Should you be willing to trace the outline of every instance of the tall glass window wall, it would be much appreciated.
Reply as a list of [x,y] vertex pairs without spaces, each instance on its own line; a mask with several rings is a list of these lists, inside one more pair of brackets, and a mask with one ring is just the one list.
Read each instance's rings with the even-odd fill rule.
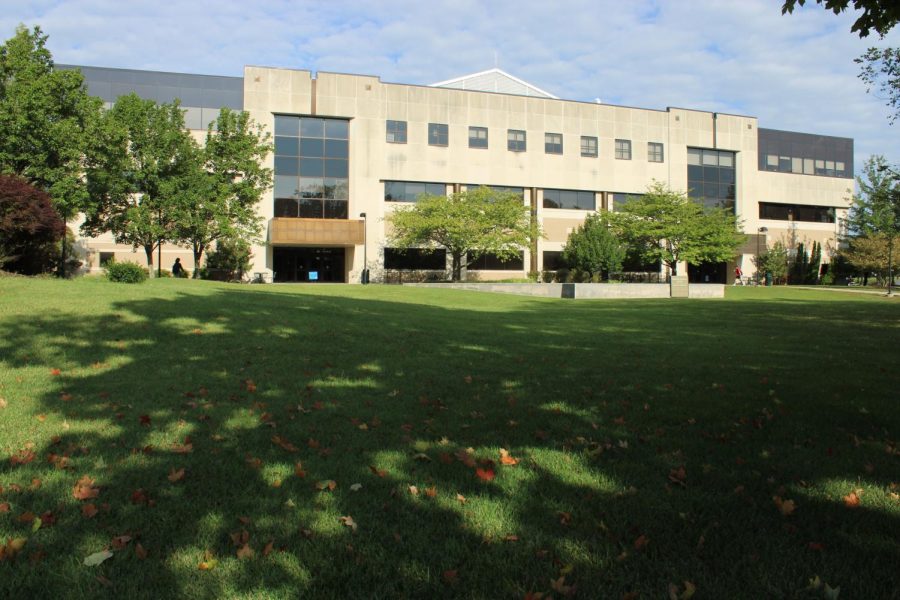
[[695,148],[688,148],[688,193],[690,197],[708,207],[725,208],[734,211],[736,202],[735,152]]
[[349,124],[348,120],[275,115],[275,217],[297,217],[323,219],[347,219],[349,198]]

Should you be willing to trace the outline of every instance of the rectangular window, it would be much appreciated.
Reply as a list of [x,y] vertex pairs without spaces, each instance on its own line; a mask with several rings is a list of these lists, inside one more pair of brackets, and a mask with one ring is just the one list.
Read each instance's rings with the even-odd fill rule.
[[598,157],[598,141],[597,137],[583,136],[581,138],[581,156],[586,157]]
[[114,261],[114,252],[100,252],[99,257],[99,267],[105,267],[112,261]]
[[524,188],[520,187],[503,186],[484,184],[466,184],[466,190],[469,191],[475,190],[481,187],[486,187],[493,191],[498,193],[513,194],[521,198],[524,198]]
[[488,148],[488,129],[484,127],[477,127],[469,126],[469,148]]
[[835,223],[835,207],[830,207],[775,203],[759,202],[759,217],[763,219],[787,221],[815,222],[820,223]]
[[434,146],[448,146],[448,124],[428,123],[428,144]]
[[403,144],[407,143],[407,121],[387,120],[386,123],[386,141],[389,143],[398,143]]
[[611,205],[611,211],[620,211],[625,205],[634,200],[641,198],[643,194],[627,193],[610,193]]
[[384,200],[392,202],[416,202],[421,194],[436,195],[446,195],[446,185],[442,183],[409,182],[397,181],[384,181],[385,189]]
[[615,139],[615,158],[622,160],[631,160],[631,140]]
[[589,210],[595,210],[595,196],[594,192],[588,191],[564,190],[556,189],[543,189],[543,208]]
[[472,254],[467,254],[466,260],[470,262],[468,270],[499,270],[520,271],[524,269],[524,253],[520,252],[518,256],[511,259],[501,259],[495,255],[490,253],[484,254],[479,257],[472,263]]
[[648,162],[656,162],[660,163],[664,162],[664,147],[662,143],[648,142]]
[[384,268],[395,270],[446,270],[446,249],[440,249],[428,250],[419,248],[384,248]]
[[554,154],[563,154],[563,138],[562,134],[552,133],[545,133],[545,153]]
[[510,129],[508,132],[508,150],[515,152],[526,152],[526,132],[522,130],[514,130]]
[[543,270],[555,271],[565,267],[562,258],[562,251],[543,251]]

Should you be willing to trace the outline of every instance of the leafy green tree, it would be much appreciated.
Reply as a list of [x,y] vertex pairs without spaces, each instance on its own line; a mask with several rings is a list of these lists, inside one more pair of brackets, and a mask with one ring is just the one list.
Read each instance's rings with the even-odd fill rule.
[[513,258],[534,239],[540,236],[539,226],[531,219],[530,208],[524,205],[521,197],[515,194],[496,192],[484,186],[477,189],[454,193],[448,197],[424,194],[411,206],[398,209],[389,217],[392,228],[390,243],[398,247],[406,247],[445,248],[452,258],[452,281],[460,281],[462,269],[485,254],[492,253],[503,259]]
[[49,194],[35,187],[22,178],[14,175],[0,175],[0,268],[15,272],[32,275],[45,272],[52,263],[43,251],[46,245],[56,243],[63,237],[65,230],[65,223],[54,209]]
[[620,270],[626,255],[627,248],[615,235],[612,231],[607,217],[601,213],[595,213],[588,216],[583,224],[570,234],[563,250],[562,258],[569,268],[576,268],[591,275],[605,273],[608,279],[608,272]]
[[[73,220],[89,198],[83,176],[82,161],[93,126],[100,116],[103,101],[87,94],[80,71],[55,69],[51,53],[46,47],[47,38],[38,26],[30,30],[19,25],[14,36],[0,46],[0,173],[16,174],[49,194],[55,210],[64,221]],[[64,274],[66,244],[61,244],[60,276]]]
[[[857,177],[859,192],[852,197],[852,205],[845,223],[848,241],[853,242],[863,238],[880,238],[886,246],[887,252],[880,268],[870,269],[884,274],[888,285],[888,293],[891,293],[895,245],[895,241],[900,235],[900,175],[890,167],[884,157],[875,155],[869,158],[864,165],[862,174]],[[857,267],[863,269],[864,262],[861,258],[859,262],[851,261]],[[874,257],[878,253],[866,252],[867,257]]]
[[216,121],[208,130],[205,145],[197,155],[200,161],[185,180],[185,199],[175,214],[173,237],[191,246],[195,263],[194,278],[199,277],[199,267],[202,255],[215,242],[221,240],[252,240],[258,237],[262,228],[262,219],[255,210],[263,193],[272,185],[272,171],[260,165],[272,148],[269,135],[244,112],[235,112],[223,107]]
[[[868,36],[873,30],[882,36],[892,29],[900,19],[900,5],[894,0],[815,0],[816,3],[837,15],[847,10],[852,3],[853,10],[862,11],[862,15],[858,17],[851,28],[851,32],[858,33],[861,38]],[[782,7],[782,14],[792,13],[797,6],[802,6],[806,5],[806,0],[785,0]]]
[[185,127],[183,113],[178,103],[157,105],[154,101],[142,99],[133,93],[119,98],[109,112],[105,113],[96,131],[87,160],[87,181],[92,200],[86,208],[82,231],[89,236],[111,231],[117,242],[143,248],[152,274],[153,268],[153,252],[162,242],[177,240],[175,219],[197,198],[200,160],[200,150]]
[[685,192],[676,192],[659,182],[655,182],[648,187],[647,193],[632,200],[623,206],[619,212],[610,214],[610,220],[623,239],[639,251],[645,261],[666,263],[673,275],[677,275],[677,263],[683,261],[695,264],[730,260],[736,255],[738,247],[744,242],[745,236],[739,232],[735,216],[725,209],[705,208],[700,204],[691,200]]
[[789,251],[781,241],[777,241],[773,245],[760,255],[757,262],[755,257],[757,271],[764,274],[769,274],[775,282],[782,282],[786,280],[789,271],[790,261]]
[[[881,234],[875,234],[870,236],[855,238],[849,241],[847,247],[841,251],[842,258],[859,272],[866,274],[875,273],[880,282],[886,283],[889,274],[888,263],[892,262],[891,273],[900,270],[900,252],[891,252],[888,236]],[[895,236],[893,243],[895,248],[900,246],[900,236]]]

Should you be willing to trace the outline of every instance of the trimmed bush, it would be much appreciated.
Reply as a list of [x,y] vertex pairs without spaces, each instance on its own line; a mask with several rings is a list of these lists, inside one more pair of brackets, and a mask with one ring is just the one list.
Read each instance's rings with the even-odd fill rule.
[[111,260],[105,268],[106,276],[110,281],[124,283],[143,283],[148,277],[147,271],[142,267],[135,263],[129,262],[117,263]]

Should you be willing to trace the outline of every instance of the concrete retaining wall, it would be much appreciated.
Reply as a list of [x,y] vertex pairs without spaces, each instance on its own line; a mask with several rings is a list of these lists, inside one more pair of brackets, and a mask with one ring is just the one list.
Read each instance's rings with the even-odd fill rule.
[[[596,284],[590,283],[564,284],[556,283],[420,283],[402,284],[406,286],[453,289],[555,298],[595,299],[670,298],[670,286],[665,283]],[[725,285],[721,284],[689,284],[688,288],[689,298],[723,298]]]

